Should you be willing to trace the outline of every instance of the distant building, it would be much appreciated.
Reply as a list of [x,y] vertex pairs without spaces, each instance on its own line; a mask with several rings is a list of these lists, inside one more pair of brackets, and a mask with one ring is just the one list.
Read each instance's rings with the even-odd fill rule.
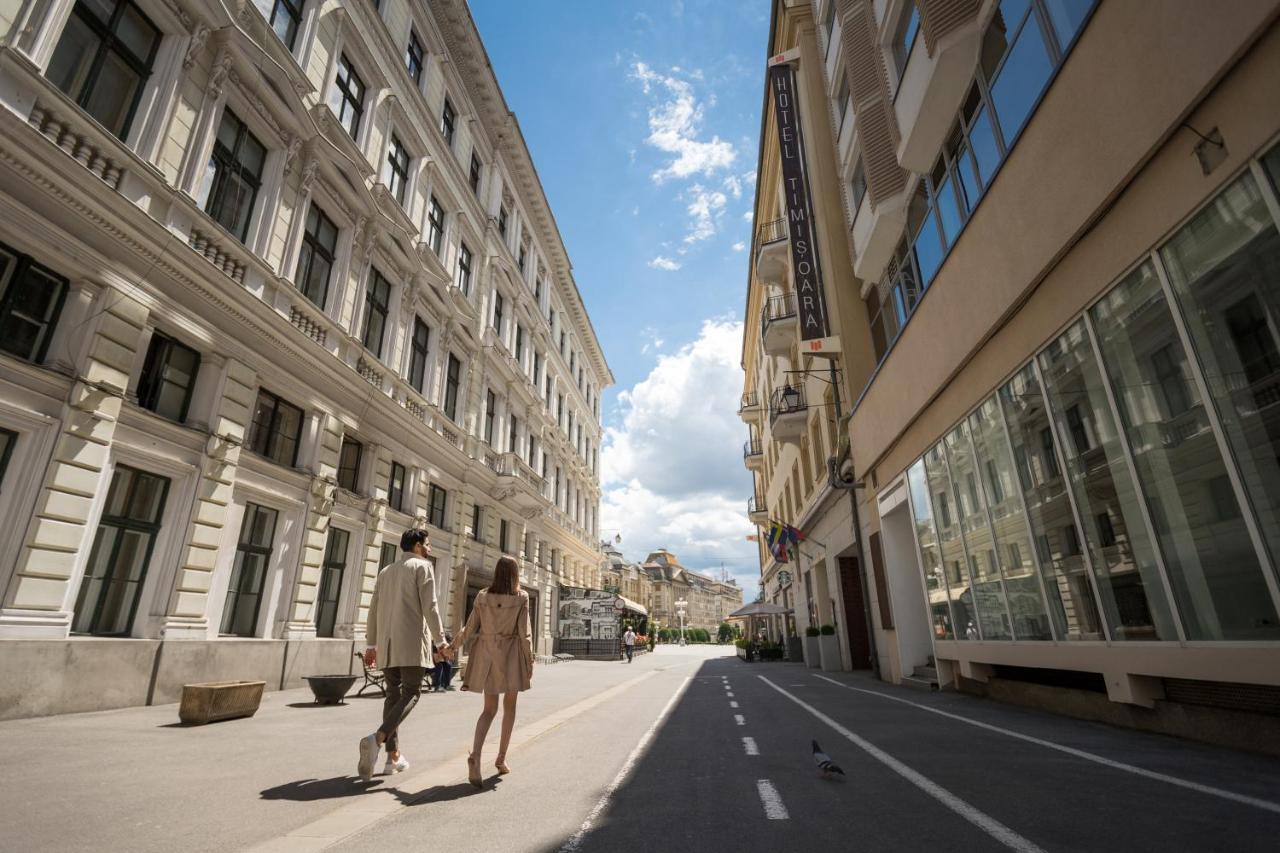
[[681,624],[677,602],[686,602],[684,624],[686,628],[699,627],[714,633],[727,616],[743,605],[742,592],[734,580],[719,580],[684,567],[672,552],[660,550],[649,554],[641,568],[649,579],[650,610],[651,618],[658,620],[663,627],[677,627]]

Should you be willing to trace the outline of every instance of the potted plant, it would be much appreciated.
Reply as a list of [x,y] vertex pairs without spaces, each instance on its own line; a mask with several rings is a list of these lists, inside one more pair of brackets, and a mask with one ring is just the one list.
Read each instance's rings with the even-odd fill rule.
[[825,624],[820,627],[819,644],[819,655],[822,671],[839,671],[843,669],[839,644],[839,639],[834,626],[829,624]]
[[749,662],[752,658],[751,646],[749,641],[744,638],[739,638],[735,643],[738,657]]
[[805,629],[805,634],[803,644],[803,656],[806,667],[811,668],[820,668],[820,648],[819,641],[820,631],[817,626],[811,625]]

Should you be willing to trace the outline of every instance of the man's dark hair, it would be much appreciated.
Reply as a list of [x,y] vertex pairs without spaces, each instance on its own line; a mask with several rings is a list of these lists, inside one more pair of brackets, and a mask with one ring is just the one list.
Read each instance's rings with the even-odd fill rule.
[[429,539],[429,532],[420,528],[410,528],[403,533],[400,542],[400,547],[403,552],[412,552],[418,543],[426,543]]

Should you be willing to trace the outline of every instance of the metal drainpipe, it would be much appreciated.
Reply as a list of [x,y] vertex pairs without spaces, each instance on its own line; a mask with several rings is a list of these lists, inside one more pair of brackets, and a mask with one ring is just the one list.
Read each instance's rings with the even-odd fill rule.
[[[850,500],[852,533],[854,541],[857,546],[859,565],[859,579],[861,585],[872,672],[877,679],[881,677],[867,572],[868,565],[860,531],[860,524],[856,493],[858,486],[856,478],[852,476],[846,481],[839,473],[839,456],[834,456],[828,459],[828,481],[832,488],[848,492]],[[840,392],[834,358],[832,359],[830,369],[835,414],[838,422],[843,421]]]

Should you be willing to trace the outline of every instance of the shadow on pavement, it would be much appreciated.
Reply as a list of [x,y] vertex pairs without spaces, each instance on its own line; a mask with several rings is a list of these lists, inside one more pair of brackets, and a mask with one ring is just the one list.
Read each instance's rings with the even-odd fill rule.
[[499,776],[486,780],[483,788],[476,788],[468,782],[445,785],[437,785],[415,793],[406,792],[395,789],[389,789],[404,806],[412,806],[443,803],[495,791],[502,780]]
[[266,789],[259,793],[262,800],[287,800],[303,802],[363,795],[381,785],[383,779],[375,779],[366,783],[353,776],[341,776],[322,780],[316,779],[301,780]]

